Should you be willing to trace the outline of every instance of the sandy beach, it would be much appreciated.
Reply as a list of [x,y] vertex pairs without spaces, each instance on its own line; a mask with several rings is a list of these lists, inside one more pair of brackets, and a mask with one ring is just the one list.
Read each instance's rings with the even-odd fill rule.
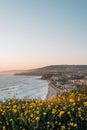
[[57,96],[57,92],[49,82],[48,87],[48,91],[46,99],[47,98],[48,99],[52,97],[56,97]]
[[48,82],[48,93],[46,97],[48,99],[52,97],[56,97],[60,92],[60,89],[56,88],[49,80]]

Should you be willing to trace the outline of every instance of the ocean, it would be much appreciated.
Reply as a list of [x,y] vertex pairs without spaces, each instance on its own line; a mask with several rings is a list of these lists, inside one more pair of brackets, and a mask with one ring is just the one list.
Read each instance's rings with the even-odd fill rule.
[[40,78],[42,77],[38,76],[17,76],[9,74],[7,75],[2,75],[1,73],[0,78],[0,101],[4,101],[5,100],[14,97],[12,96],[16,96],[16,98],[24,99],[26,97],[31,98],[29,99],[34,98],[41,99],[45,99],[48,92],[48,82],[45,80],[41,80]]

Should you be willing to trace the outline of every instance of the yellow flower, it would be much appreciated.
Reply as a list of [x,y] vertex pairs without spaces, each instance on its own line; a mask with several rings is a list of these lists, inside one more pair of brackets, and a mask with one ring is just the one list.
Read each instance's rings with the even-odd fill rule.
[[13,109],[13,112],[16,113],[17,111],[17,109]]
[[61,126],[61,130],[65,130],[65,126]]
[[55,124],[58,124],[58,121],[55,121]]
[[72,103],[75,101],[72,99],[69,100],[71,104]]
[[61,122],[59,122],[59,125],[61,125]]
[[31,119],[34,115],[32,114],[30,115]]
[[64,113],[64,111],[60,111],[59,116],[60,118]]
[[77,127],[77,124],[76,123],[72,126]]
[[52,105],[48,105],[48,108],[52,107],[50,106]]
[[39,121],[40,117],[36,117],[36,121]]
[[75,102],[71,105],[75,106],[77,104]]
[[17,106],[15,105],[13,106],[14,110]]
[[86,108],[87,106],[87,102],[85,102],[83,103]]
[[80,97],[79,96],[77,100],[80,101]]
[[80,108],[82,107],[78,108],[78,112],[79,111],[83,110]]
[[52,114],[55,114],[56,113],[56,109],[52,109]]
[[45,117],[46,113],[46,112],[44,112],[43,114]]
[[39,111],[36,111],[36,114],[39,114]]
[[74,126],[74,123],[72,122],[71,121],[70,126]]
[[70,111],[66,113],[69,115],[71,115]]
[[47,124],[49,125],[50,123],[48,120]]
[[2,130],[6,130],[6,128],[7,127],[3,126]]

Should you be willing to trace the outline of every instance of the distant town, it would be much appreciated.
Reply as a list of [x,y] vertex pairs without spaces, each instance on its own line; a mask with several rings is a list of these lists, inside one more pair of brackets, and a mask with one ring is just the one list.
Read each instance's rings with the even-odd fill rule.
[[79,72],[77,73],[73,72],[75,73],[71,72],[70,73],[68,72],[69,73],[65,72],[60,72],[58,73],[53,73],[55,74],[52,73],[46,74],[42,76],[42,79],[45,79],[49,81],[50,86],[52,86],[55,90],[56,88],[56,92],[57,92],[55,96],[61,93],[65,92],[69,90],[69,91],[73,89],[78,88],[79,89],[83,87],[81,86],[87,85],[87,73],[83,73]]

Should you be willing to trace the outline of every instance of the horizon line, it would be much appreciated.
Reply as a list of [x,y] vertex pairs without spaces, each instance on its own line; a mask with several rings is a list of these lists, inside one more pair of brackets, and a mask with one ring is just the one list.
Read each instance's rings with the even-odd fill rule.
[[87,64],[54,64],[50,65],[47,65],[39,67],[36,67],[28,69],[14,69],[16,68],[12,69],[0,70],[0,73],[4,72],[15,71],[23,71],[36,69],[47,67],[54,66],[87,66]]

